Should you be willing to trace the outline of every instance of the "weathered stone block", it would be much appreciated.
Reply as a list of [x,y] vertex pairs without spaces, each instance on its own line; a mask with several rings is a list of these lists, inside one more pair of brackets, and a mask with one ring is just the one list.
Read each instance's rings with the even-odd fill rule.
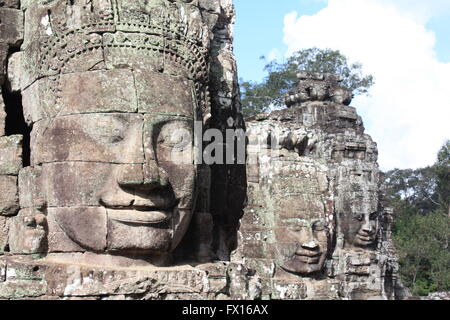
[[203,9],[209,12],[213,12],[218,13],[220,12],[220,5],[219,0],[200,0],[199,2],[199,6]]
[[[24,116],[25,120],[29,125],[57,113],[56,97],[57,79],[52,77],[53,78],[45,78],[37,80],[22,90],[22,100]],[[25,72],[23,80],[22,85],[27,82],[27,75]]]
[[1,86],[4,82],[6,77],[6,68],[8,52],[9,47],[6,43],[2,42],[0,42],[0,84]]
[[243,231],[256,231],[264,229],[266,229],[268,225],[268,216],[258,211],[263,211],[263,209],[262,208],[254,207],[247,207],[244,213],[244,215],[241,221],[241,226],[240,230]]
[[166,223],[163,223],[163,226],[157,228],[150,225],[129,225],[112,219],[108,221],[107,248],[111,251],[120,251],[129,250],[134,247],[136,247],[154,254],[164,253],[170,251],[171,240],[171,236],[168,230]]
[[[24,35],[28,38],[53,34],[64,34],[71,30],[81,31],[87,29],[94,29],[95,31],[102,32],[108,31],[115,32],[115,24],[106,22],[112,18],[112,9],[110,0],[93,1],[86,4],[83,2],[75,2],[68,4],[64,1],[39,2],[27,0],[21,0],[21,7],[27,9],[25,22],[26,30],[31,30]],[[58,23],[50,23],[50,18],[58,19]],[[97,25],[102,22],[104,24]]]
[[22,65],[22,59],[23,53],[21,52],[15,52],[9,57],[8,62],[8,72],[9,88],[12,92],[16,92],[21,90],[21,80],[23,72]]
[[203,264],[198,266],[198,269],[205,271],[209,277],[215,278],[219,277],[225,277],[228,268],[228,264],[225,262],[221,263],[213,263]]
[[19,198],[17,182],[17,177],[13,176],[0,176],[0,215],[9,216],[15,215],[19,210]]
[[192,294],[205,292],[205,285],[208,281],[205,273],[197,269],[181,267],[174,269],[169,268],[156,270],[152,267],[148,268],[131,268],[115,269],[77,265],[51,264],[46,272],[46,278],[48,285],[48,289],[47,294],[53,296],[80,297],[99,296],[114,296],[144,294],[151,296],[158,297],[158,292],[175,293],[192,293]]
[[0,283],[5,281],[6,279],[6,262],[2,260],[0,260]]
[[42,182],[42,167],[35,166],[37,167],[27,167],[20,170],[19,175],[18,184],[19,182],[19,194],[20,206],[22,209],[29,208],[41,208],[45,206],[46,198],[45,186]]
[[[37,80],[23,91],[23,103],[25,119],[30,123],[47,118],[75,114],[98,113],[133,113],[137,111],[137,102],[135,89],[133,75],[131,70],[122,69],[120,70],[94,71],[64,74],[59,77],[49,77]],[[27,82],[26,77],[22,82]]]
[[1,88],[0,90],[0,137],[5,135],[6,123],[6,115],[7,117],[4,107],[5,107],[4,104],[3,99],[1,95]]
[[69,237],[64,231],[58,223],[56,219],[56,212],[60,208],[48,208],[47,214],[48,232],[47,240],[48,244],[48,252],[83,252],[86,250],[69,238]]
[[17,9],[9,8],[0,8],[0,33],[2,36],[2,41],[10,45],[14,46],[18,46],[23,41],[24,35],[24,27],[23,23],[24,19],[22,11]]
[[307,288],[306,284],[300,281],[292,281],[280,279],[274,279],[272,283],[273,287],[272,295],[272,299],[279,300],[304,300],[307,296]]
[[135,72],[136,86],[137,94],[138,98],[139,112],[148,113],[156,113],[167,114],[184,115],[192,118],[195,106],[194,101],[194,89],[193,82],[181,78],[159,73],[153,73]]
[[22,73],[21,82],[22,90],[29,87],[32,84],[38,79],[48,76],[54,76],[58,74],[57,70],[50,68],[46,62],[49,58],[47,53],[49,45],[54,45],[48,42],[48,35],[47,38],[40,39],[36,40],[27,39],[26,43],[23,44],[21,52],[23,52],[22,59],[23,75]]
[[73,115],[47,120],[38,121],[33,127],[31,148],[33,152],[31,161],[33,165],[52,162],[75,161],[112,163],[144,163],[144,155],[142,138],[143,116],[138,114],[114,114],[95,114]]
[[22,135],[12,135],[14,136],[0,137],[0,151],[1,149],[0,158],[0,175],[18,175],[19,171],[22,167],[22,142],[23,138]]
[[261,287],[260,278],[257,276],[253,276],[252,273],[245,265],[237,263],[230,263],[227,271],[229,279],[229,291],[230,297],[234,300],[256,300],[261,298]]
[[221,278],[208,278],[209,286],[209,292],[217,294],[218,293],[226,293],[227,291],[228,282],[225,276]]
[[9,232],[9,238],[10,252],[18,254],[27,254],[42,253],[46,252],[46,245],[45,241],[47,224],[45,216],[40,211],[33,209],[25,209],[20,211],[18,215],[12,219]]
[[128,112],[132,113],[137,111],[137,101],[133,74],[131,70],[123,69],[118,70],[98,71],[85,72],[81,73],[65,74],[61,76],[60,94],[59,107],[64,110],[59,115],[79,113],[108,112]]
[[104,52],[102,44],[102,36],[96,33],[88,34],[74,32],[68,35],[62,41],[61,46],[65,48],[65,50],[59,50],[57,55],[60,55],[60,59],[64,58],[64,63],[60,66],[62,74],[69,73],[78,73],[97,70],[106,69],[106,66],[104,62]]
[[269,279],[270,279],[274,276],[276,268],[275,263],[273,260],[269,259],[246,259],[246,266],[250,269],[256,271],[256,273],[262,277]]
[[[10,218],[4,216],[0,216],[0,255],[2,255],[4,251],[7,246],[8,242],[9,222],[9,220]],[[0,281],[2,281],[1,278],[1,274],[0,277]],[[0,264],[0,269],[1,267],[1,262]]]
[[[103,36],[105,62],[108,69],[113,69],[126,68],[145,73],[152,72],[158,72],[164,69],[164,61],[163,57],[155,52],[148,50],[136,50],[127,46],[127,45],[123,43],[123,34],[119,33],[114,34],[106,33]],[[138,34],[128,34],[127,36],[134,39],[138,42],[143,39],[150,41],[157,42],[161,40],[157,36],[147,35],[143,38]]]
[[104,251],[106,247],[107,227],[107,220],[106,209],[101,207],[92,208],[50,208],[51,214],[66,235],[74,242],[86,248],[96,252],[100,252]]
[[38,263],[34,264],[32,260],[27,261],[27,263],[23,263],[26,259],[19,258],[18,260],[10,259],[6,258],[5,264],[7,264],[6,277],[6,281],[28,280],[33,281],[39,281],[44,279],[45,273],[45,269]]
[[92,206],[96,206],[100,203],[97,194],[108,181],[108,178],[112,171],[114,165],[109,164],[81,162],[67,162],[63,163],[43,164],[43,182],[47,194],[46,199],[49,207]]
[[19,9],[20,7],[20,0],[1,0],[0,3],[0,7],[6,8],[10,8]]
[[264,242],[263,241],[247,240],[242,240],[242,243],[239,244],[242,246],[242,256],[246,258],[259,259],[263,259],[267,257],[267,254]]
[[46,291],[46,283],[43,281],[36,281],[20,280],[15,281],[7,281],[0,283],[0,298],[7,299],[22,299],[32,297],[38,297],[44,295]]

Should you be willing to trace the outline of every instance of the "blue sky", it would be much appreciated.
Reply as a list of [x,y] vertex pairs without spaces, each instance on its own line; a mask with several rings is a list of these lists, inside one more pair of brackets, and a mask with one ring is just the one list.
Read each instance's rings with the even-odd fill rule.
[[428,27],[435,32],[437,38],[436,49],[437,54],[439,59],[444,62],[450,62],[450,15],[437,15],[430,20],[427,24]]
[[259,57],[266,56],[275,48],[283,51],[287,50],[287,46],[283,42],[283,36],[284,16],[289,13],[295,10],[309,15],[315,13],[326,6],[326,4],[319,2],[292,0],[234,0],[236,11],[235,40],[235,54],[237,58],[239,70],[239,76],[246,80],[261,81],[265,75],[263,71],[265,63]]
[[450,138],[450,82],[448,78],[450,71],[450,0],[323,0],[234,0],[237,15],[235,29],[235,53],[238,64],[239,77],[246,80],[261,81],[266,74],[263,69],[266,62],[261,60],[260,56],[283,58],[296,50],[313,47],[338,49],[352,61],[363,63],[365,72],[374,75],[376,82],[369,96],[355,97],[353,104],[364,119],[366,130],[378,143],[380,151],[380,167],[385,170],[396,168],[415,168],[430,165],[435,161],[436,154],[445,141]]
[[[263,60],[259,60],[261,56],[268,56],[271,51],[276,48],[284,54],[287,49],[287,45],[283,41],[284,16],[291,12],[296,11],[302,15],[313,15],[322,9],[327,7],[326,1],[303,0],[234,0],[236,11],[235,40],[235,54],[237,58],[239,70],[239,76],[246,80],[261,81],[266,74],[263,70],[265,64]],[[450,62],[450,14],[440,14],[438,13],[431,18],[426,25],[435,32],[437,37],[436,50],[439,60],[446,62]]]

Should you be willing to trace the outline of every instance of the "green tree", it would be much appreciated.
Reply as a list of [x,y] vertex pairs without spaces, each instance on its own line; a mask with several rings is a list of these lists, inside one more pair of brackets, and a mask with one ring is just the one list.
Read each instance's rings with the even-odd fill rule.
[[386,193],[391,202],[401,201],[415,208],[418,214],[422,214],[424,215],[437,209],[439,204],[438,200],[438,196],[436,192],[437,179],[434,167],[428,167],[414,170],[412,169],[395,169],[390,171],[385,174]]
[[448,212],[449,216],[450,216],[450,160],[450,140],[447,140],[443,147],[441,149],[438,154],[438,159],[434,167],[435,174],[437,179],[436,186],[437,200],[444,211]]
[[450,291],[450,219],[449,214],[450,188],[450,141],[447,141],[439,152],[437,161],[433,166],[415,170],[393,170],[385,174],[386,193],[389,205],[393,207],[396,214],[394,226],[394,238],[400,258],[400,272],[403,282],[416,295],[425,295],[434,291]]
[[411,214],[414,209],[410,208],[406,208],[396,219],[394,226],[394,239],[398,248],[400,267],[400,272],[404,284],[409,287],[414,295],[426,295],[431,292],[438,291],[446,291],[450,290],[450,253],[449,249],[450,233],[450,219],[446,214],[439,210],[424,216],[419,214]]
[[449,212],[450,192],[450,140],[443,145],[438,154],[437,161],[433,166],[414,170],[412,169],[395,169],[385,173],[385,177],[386,193],[391,202],[401,200],[416,208],[420,214],[425,215],[438,209]]
[[329,73],[335,73],[341,75],[343,79],[343,86],[352,90],[355,95],[367,94],[369,89],[374,83],[373,75],[363,75],[361,63],[350,63],[347,58],[339,50],[311,48],[302,50],[296,52],[284,62],[273,61],[267,64],[264,69],[269,75],[260,83],[251,82],[240,80],[242,96],[243,113],[247,116],[267,111],[271,107],[284,107],[284,102],[283,97],[288,91],[292,89],[298,84],[297,73],[302,70]]

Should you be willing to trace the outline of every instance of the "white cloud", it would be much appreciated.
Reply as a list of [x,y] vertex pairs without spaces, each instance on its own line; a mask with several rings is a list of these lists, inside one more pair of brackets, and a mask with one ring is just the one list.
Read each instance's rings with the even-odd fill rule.
[[267,56],[267,60],[270,62],[271,61],[280,59],[282,56],[281,51],[276,48],[275,48],[271,50]]
[[446,139],[450,138],[450,64],[438,61],[434,48],[436,41],[435,34],[426,28],[426,20],[435,14],[450,10],[449,0],[424,1],[420,0],[329,0],[327,7],[313,16],[299,16],[295,11],[285,16],[284,40],[288,47],[288,54],[302,48],[314,47],[338,49],[353,61],[363,62],[365,72],[373,74],[377,80],[370,97],[357,97],[353,102],[365,120],[367,131],[378,142],[380,151],[380,164],[383,169],[417,167],[425,166],[434,163],[437,152]]

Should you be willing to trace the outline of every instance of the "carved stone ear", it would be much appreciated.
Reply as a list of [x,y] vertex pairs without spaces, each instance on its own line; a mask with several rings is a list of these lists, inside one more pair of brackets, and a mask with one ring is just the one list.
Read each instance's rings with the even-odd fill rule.
[[[47,251],[46,244],[47,230],[47,224],[45,215],[35,208],[27,208],[20,211],[18,215],[11,219],[9,234],[9,240],[10,252],[17,254],[30,254],[43,253]],[[0,248],[1,251],[4,248]]]
[[66,235],[72,240],[84,248],[96,251],[104,251],[106,247],[107,225],[107,220],[106,209],[101,207],[94,208],[59,208],[55,212],[55,219]]

